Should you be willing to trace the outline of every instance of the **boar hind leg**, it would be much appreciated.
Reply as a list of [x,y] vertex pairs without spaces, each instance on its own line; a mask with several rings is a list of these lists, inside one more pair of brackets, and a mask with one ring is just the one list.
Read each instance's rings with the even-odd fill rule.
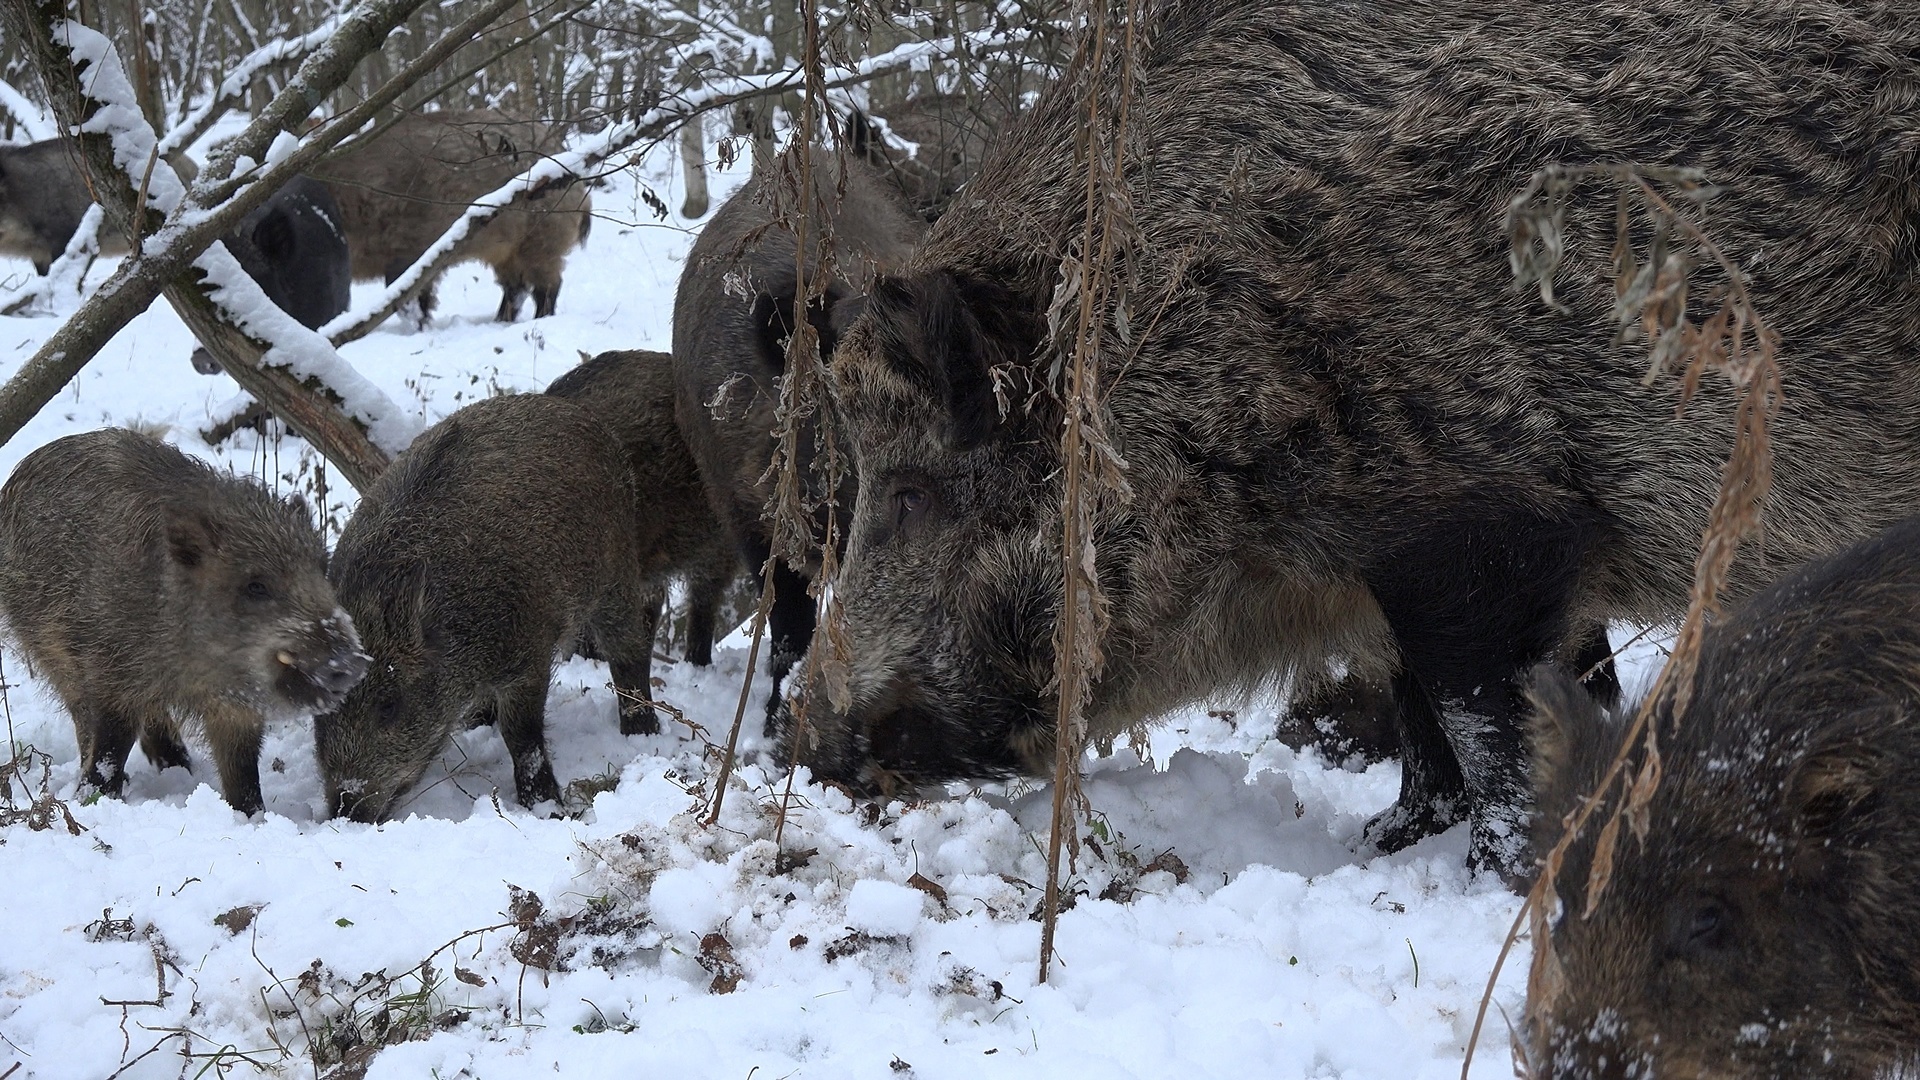
[[623,735],[650,735],[659,733],[660,727],[651,698],[651,666],[652,648],[666,596],[664,586],[650,584],[636,591],[637,595],[615,598],[597,616],[593,635],[609,664],[619,711],[620,730]]
[[557,297],[560,290],[560,283],[555,281],[549,285],[536,285],[532,291],[534,303],[534,318],[542,318],[553,316],[557,307]]
[[140,729],[139,744],[146,758],[158,769],[176,767],[191,770],[190,756],[179,735],[177,726],[169,720],[161,721],[150,719]]
[[224,796],[233,809],[249,816],[261,812],[264,806],[259,774],[259,763],[264,731],[264,719],[258,713],[224,705],[208,711],[204,718]]
[[727,588],[731,583],[733,575],[728,573],[723,576],[693,580],[690,586],[685,659],[694,666],[705,667],[711,664],[719,611]]
[[517,800],[525,807],[531,808],[544,801],[560,802],[561,794],[551,762],[544,734],[544,715],[549,681],[545,669],[517,680],[498,692],[496,720],[513,764]]
[[502,291],[502,297],[495,317],[497,322],[512,323],[517,319],[518,312],[528,292],[528,287],[525,282],[517,279],[498,278]]
[[138,731],[142,728],[141,717],[129,710],[105,706],[89,701],[70,703],[70,711],[74,719],[82,769],[83,786],[109,796],[120,797],[125,785],[125,765]]
[[1530,802],[1520,679],[1533,663],[1553,655],[1568,633],[1567,611],[1575,595],[1583,554],[1598,539],[1596,523],[1578,520],[1555,521],[1515,515],[1454,523],[1423,523],[1421,533],[1396,549],[1370,580],[1402,655],[1403,669],[1396,682],[1404,774],[1399,802],[1369,825],[1369,837],[1381,850],[1394,850],[1465,817],[1472,822],[1470,862],[1516,881],[1532,873],[1525,829]]

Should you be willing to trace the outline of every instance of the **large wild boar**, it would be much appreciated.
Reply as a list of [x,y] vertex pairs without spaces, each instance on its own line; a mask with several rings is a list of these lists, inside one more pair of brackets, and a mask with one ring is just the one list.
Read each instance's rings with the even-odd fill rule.
[[[770,552],[770,535],[762,516],[772,487],[764,475],[775,451],[775,414],[796,287],[795,237],[777,222],[766,175],[755,176],[719,209],[695,242],[677,287],[673,323],[673,361],[677,388],[676,415],[715,510],[750,572],[758,575]],[[839,163],[822,150],[817,155],[810,238],[829,228],[837,276],[809,318],[819,333],[822,356],[831,356],[839,326],[857,309],[876,270],[900,267],[924,229],[864,164],[848,163],[842,187]],[[778,681],[805,647],[813,628],[814,602],[806,592],[809,579],[781,561],[774,576],[775,598],[769,617],[772,673]],[[850,488],[841,493],[842,510],[852,502]]]
[[[1612,344],[1609,194],[1570,226],[1580,259],[1560,284],[1568,316],[1514,291],[1501,215],[1534,170],[1549,162],[1646,162],[1697,167],[1723,188],[1706,213],[1716,242],[1749,273],[1754,297],[1783,338],[1788,407],[1776,428],[1766,553],[1777,565],[1831,550],[1920,508],[1920,312],[1910,293],[1920,253],[1920,147],[1901,102],[1920,77],[1920,9],[1782,0],[1396,3],[1165,0],[1150,6],[1128,119],[1127,190],[1138,231],[1125,282],[1136,340],[1105,361],[1099,394],[1133,497],[1100,505],[1092,527],[1112,619],[1088,715],[1096,733],[1335,657],[1366,678],[1400,672],[1400,800],[1368,826],[1372,843],[1390,851],[1469,817],[1474,864],[1529,874],[1527,773],[1518,678],[1584,619],[1669,620],[1685,606],[1696,548],[1732,437],[1728,402],[1708,394],[1676,422],[1673,384],[1643,385],[1645,351]],[[1053,761],[1052,635],[1059,603],[1060,412],[1045,395],[1000,404],[995,386],[1046,381],[1045,317],[1088,199],[1075,155],[1086,114],[1079,88],[1062,83],[1022,116],[903,272],[882,279],[835,354],[836,409],[853,451],[859,491],[843,569],[833,586],[853,653],[845,701],[812,687],[814,729],[798,754],[819,776],[865,787],[1045,772]],[[1759,561],[1736,569],[1729,598],[1749,594],[1768,573]],[[1114,116],[1119,74],[1094,76]]]
[[0,610],[33,668],[53,685],[75,722],[84,783],[111,796],[122,792],[125,762],[135,739],[156,767],[190,765],[176,726],[181,719],[199,720],[212,746],[224,796],[236,810],[250,814],[263,808],[257,761],[266,719],[333,707],[362,676],[368,661],[325,576],[325,549],[302,500],[277,498],[255,481],[218,472],[150,436],[124,429],[106,429],[59,439],[28,454],[0,490]]
[[365,493],[339,539],[329,572],[344,606],[353,614],[374,661],[371,671],[334,712],[315,716],[315,748],[331,813],[369,822],[386,818],[456,732],[476,722],[496,725],[513,760],[516,794],[524,806],[561,798],[545,740],[545,708],[556,648],[587,640],[607,659],[619,697],[622,731],[631,734],[658,731],[646,697],[652,626],[646,615],[659,604],[637,564],[634,491],[625,454],[613,432],[586,410],[557,396],[527,394],[492,398],[467,406],[423,433]]
[[[1542,1080],[1739,1077],[1769,1080],[1855,1080],[1902,1075],[1920,1050],[1920,650],[1920,520],[1913,520],[1789,575],[1705,633],[1685,715],[1675,718],[1670,698],[1655,709],[1663,778],[1647,810],[1648,835],[1616,846],[1607,889],[1589,916],[1586,894],[1599,822],[1569,847],[1558,881],[1561,905],[1550,932],[1564,978],[1560,993],[1528,1002],[1532,1075]],[[1535,776],[1540,802],[1533,829],[1542,851],[1558,840],[1566,814],[1599,784],[1620,747],[1627,716],[1608,717],[1558,671],[1546,669],[1535,686]],[[1627,761],[1628,776],[1639,773],[1644,749]]]
[[[408,114],[326,160],[311,173],[330,187],[346,222],[354,278],[394,281],[478,199],[564,147],[560,131],[547,124],[511,118],[490,109]],[[468,237],[457,250],[457,261],[482,261],[491,266],[503,291],[496,319],[511,323],[530,292],[536,319],[554,314],[565,256],[589,235],[592,203],[583,182],[549,190],[505,211]],[[436,300],[432,284],[420,294],[419,310],[423,320],[431,315]]]
[[[689,591],[686,660],[701,667],[710,664],[717,619],[726,588],[739,576],[739,554],[716,518],[695,462],[674,420],[675,386],[671,355],[637,350],[600,353],[559,377],[544,392],[574,401],[599,418],[619,438],[635,480],[640,571],[661,584],[672,578],[684,579]],[[653,622],[643,630],[650,642],[655,635]],[[647,616],[657,622],[659,604]]]

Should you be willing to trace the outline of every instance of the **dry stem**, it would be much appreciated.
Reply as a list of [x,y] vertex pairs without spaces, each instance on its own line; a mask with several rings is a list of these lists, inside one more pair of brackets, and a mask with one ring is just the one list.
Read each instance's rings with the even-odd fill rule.
[[[1753,305],[1739,268],[1698,225],[1678,212],[1656,183],[1698,203],[1712,194],[1696,172],[1622,165],[1569,168],[1556,165],[1541,169],[1508,209],[1507,226],[1515,275],[1522,285],[1537,283],[1544,302],[1556,307],[1551,283],[1564,252],[1564,225],[1571,191],[1586,179],[1607,179],[1619,188],[1614,262],[1619,338],[1645,337],[1651,349],[1647,381],[1677,369],[1681,386],[1676,413],[1685,410],[1709,370],[1726,376],[1734,392],[1734,444],[1705,528],[1685,618],[1671,656],[1629,726],[1601,783],[1566,817],[1561,838],[1542,860],[1541,871],[1508,932],[1482,996],[1461,1069],[1466,1079],[1497,979],[1524,922],[1530,927],[1533,948],[1525,1022],[1531,1030],[1564,983],[1547,922],[1560,902],[1555,883],[1567,852],[1619,785],[1619,793],[1599,836],[1586,885],[1583,918],[1591,916],[1609,884],[1621,825],[1645,839],[1648,807],[1662,777],[1654,710],[1670,702],[1675,725],[1684,719],[1705,624],[1742,541],[1758,530],[1772,473],[1768,427],[1781,405],[1781,375],[1776,360],[1778,337]],[[1705,295],[1719,306],[1697,323],[1687,315],[1691,260],[1668,243],[1676,232],[1716,266],[1725,278]],[[1654,231],[1646,261],[1636,259],[1629,232],[1635,201],[1652,220]],[[1516,1071],[1529,1076],[1535,1068],[1526,1051],[1538,1033],[1529,1030],[1515,1046]],[[1639,769],[1629,777],[1626,767],[1636,748],[1644,748]]]

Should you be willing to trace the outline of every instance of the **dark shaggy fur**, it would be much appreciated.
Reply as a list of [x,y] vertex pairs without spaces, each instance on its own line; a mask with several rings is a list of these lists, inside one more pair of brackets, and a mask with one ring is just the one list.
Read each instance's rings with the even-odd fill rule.
[[[1552,1080],[1609,1080],[1625,1076],[1867,1080],[1914,1061],[1920,1039],[1920,691],[1920,520],[1908,520],[1867,542],[1798,570],[1707,631],[1687,712],[1676,721],[1668,704],[1655,713],[1664,778],[1648,809],[1646,842],[1623,836],[1616,850],[1611,881],[1592,917],[1583,917],[1598,820],[1570,850],[1557,884],[1562,905],[1551,936],[1567,980],[1562,997],[1531,1003],[1537,1075]],[[1543,851],[1557,841],[1566,815],[1600,780],[1620,745],[1627,716],[1606,717],[1558,671],[1546,669],[1535,686],[1536,845]]]
[[212,746],[225,798],[236,810],[250,814],[263,809],[258,760],[265,719],[332,707],[367,668],[352,622],[340,608],[325,576],[326,554],[303,501],[277,498],[257,482],[216,471],[152,437],[124,429],[106,429],[56,440],[26,456],[0,491],[0,610],[35,671],[50,682],[74,719],[85,784],[115,796],[123,789],[125,761],[136,738],[156,767],[190,764],[176,728],[179,719],[199,719]]
[[[758,575],[771,549],[763,513],[773,485],[764,476],[774,452],[774,415],[796,289],[794,234],[774,222],[767,176],[758,174],[717,211],[692,248],[677,289],[673,325],[673,360],[677,387],[677,417],[717,515],[750,572]],[[837,275],[824,298],[808,315],[819,334],[822,356],[831,356],[840,329],[858,309],[877,270],[901,266],[923,230],[864,164],[841,166],[824,150],[817,152],[815,191],[809,202],[810,238],[830,229]],[[775,601],[770,615],[771,667],[777,681],[804,649],[813,627],[814,604],[806,592],[808,578],[782,562],[774,577]],[[850,485],[840,498],[843,508],[851,503]],[[810,440],[802,451],[811,460]]]
[[[410,114],[311,170],[335,195],[345,220],[355,279],[380,278],[390,284],[447,230],[475,199],[495,190],[562,146],[561,132],[541,122],[511,118],[490,109]],[[465,239],[458,250],[459,261],[478,260],[492,266],[503,293],[496,319],[512,322],[530,291],[536,319],[554,314],[566,255],[587,237],[592,204],[584,183],[574,183],[508,209]],[[435,301],[432,285],[420,295],[421,318],[430,317]]]
[[375,662],[369,676],[333,713],[315,717],[316,750],[331,812],[370,822],[386,818],[456,731],[475,721],[496,724],[513,759],[517,797],[525,807],[561,797],[544,738],[544,710],[556,648],[589,636],[610,665],[624,716],[652,718],[644,697],[651,647],[645,617],[658,595],[637,566],[633,488],[624,451],[611,431],[584,409],[560,398],[535,394],[490,398],[464,408],[421,435],[365,493],[337,545],[331,572],[343,604],[355,617]]
[[[1129,192],[1141,235],[1127,283],[1138,350],[1107,360],[1101,392],[1134,498],[1099,511],[1095,540],[1113,617],[1090,719],[1104,733],[1181,703],[1342,658],[1366,678],[1400,672],[1403,793],[1370,833],[1387,850],[1471,817],[1475,863],[1524,874],[1527,788],[1518,678],[1584,619],[1668,620],[1680,612],[1731,431],[1725,394],[1708,393],[1676,422],[1672,381],[1644,387],[1645,350],[1611,345],[1610,199],[1597,197],[1571,227],[1577,256],[1559,292],[1576,313],[1559,317],[1512,288],[1500,217],[1533,170],[1551,161],[1693,165],[1724,186],[1704,224],[1749,274],[1757,301],[1783,336],[1788,405],[1775,433],[1775,481],[1763,554],[1735,568],[1735,599],[1784,566],[1863,537],[1920,506],[1920,306],[1913,303],[1920,201],[1910,104],[1920,98],[1920,10],[1882,5],[1746,0],[1307,2],[1163,0],[1151,6],[1130,120]],[[1051,636],[1058,591],[1059,419],[1046,407],[1000,417],[980,365],[1027,367],[1086,196],[1072,157],[1084,115],[1077,88],[1051,91],[1000,140],[964,199],[846,335],[835,358],[838,408],[855,451],[860,493],[844,571],[836,586],[854,651],[849,701],[812,710],[821,728],[800,754],[821,776],[870,785],[1027,773],[1052,767]]]
[[[326,186],[306,176],[296,176],[245,217],[223,240],[231,254],[274,304],[305,327],[318,329],[350,307],[352,278],[347,238],[340,208]],[[221,369],[202,348],[193,353],[193,366],[203,374],[215,374]]]
[[[57,138],[19,146],[0,146],[0,253],[29,259],[39,275],[48,274],[53,261],[63,253],[93,200],[76,158],[77,149],[66,140]],[[124,254],[128,249],[125,233],[103,221],[97,235],[99,254],[111,256]],[[191,183],[198,173],[196,164],[178,152],[168,159],[184,182]]]
[[675,386],[671,355],[647,351],[614,351],[599,354],[553,381],[545,393],[575,401],[593,413],[615,433],[624,447],[635,481],[640,569],[661,586],[647,617],[646,637],[653,640],[666,580],[684,578],[689,588],[687,660],[702,667],[710,664],[716,621],[725,590],[739,574],[739,555],[715,516],[696,466],[674,419]]

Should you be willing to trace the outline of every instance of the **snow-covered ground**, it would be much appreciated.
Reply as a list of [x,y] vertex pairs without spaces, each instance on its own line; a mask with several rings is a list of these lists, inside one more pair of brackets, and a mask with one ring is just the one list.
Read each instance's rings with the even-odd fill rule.
[[[380,827],[325,821],[308,726],[271,729],[263,758],[264,820],[238,818],[210,785],[210,768],[158,773],[136,752],[125,799],[70,804],[81,833],[15,825],[0,832],[0,1079],[362,1074],[369,1077],[649,1076],[746,1078],[1205,1077],[1443,1078],[1457,1076],[1478,997],[1519,900],[1464,869],[1464,828],[1386,858],[1355,853],[1363,821],[1393,800],[1396,766],[1350,772],[1273,740],[1277,703],[1219,702],[1166,718],[1145,750],[1090,762],[1087,792],[1095,811],[1060,925],[1053,981],[1035,984],[1049,793],[1045,788],[960,791],[941,801],[868,807],[805,785],[775,844],[782,776],[759,762],[758,685],[744,739],[747,758],[715,827],[701,825],[713,761],[705,741],[682,726],[656,738],[619,736],[605,668],[579,659],[560,666],[550,694],[549,731],[557,771],[590,806],[575,819],[535,818],[513,803],[510,762],[494,730],[462,734],[394,822]],[[491,321],[498,290],[479,264],[452,271],[431,329],[396,321],[342,351],[359,370],[428,422],[490,392],[534,390],[601,349],[668,347],[672,290],[696,223],[655,220],[636,192],[646,182],[678,208],[677,178],[659,154],[595,194],[599,215],[588,246],[571,257],[557,316],[505,326]],[[210,448],[197,434],[239,391],[189,368],[190,336],[163,302],[123,331],[57,401],[0,451],[0,474],[51,438],[108,424],[161,425],[183,449],[312,495],[315,457],[298,439],[242,436]],[[8,646],[4,710],[12,742],[50,754],[52,793],[71,798],[78,775],[69,719]],[[712,668],[656,664],[664,698],[720,742],[733,716],[746,650],[722,647]],[[58,321],[0,317],[0,379],[13,373]],[[1504,1023],[1495,1011],[1473,1075],[1510,1076]],[[1525,947],[1503,975],[1495,1002],[1517,1016]],[[352,491],[335,478],[327,488],[330,541],[351,508]],[[0,263],[10,289],[32,272],[24,263]],[[1656,650],[1640,647],[1630,670],[1643,680]]]

